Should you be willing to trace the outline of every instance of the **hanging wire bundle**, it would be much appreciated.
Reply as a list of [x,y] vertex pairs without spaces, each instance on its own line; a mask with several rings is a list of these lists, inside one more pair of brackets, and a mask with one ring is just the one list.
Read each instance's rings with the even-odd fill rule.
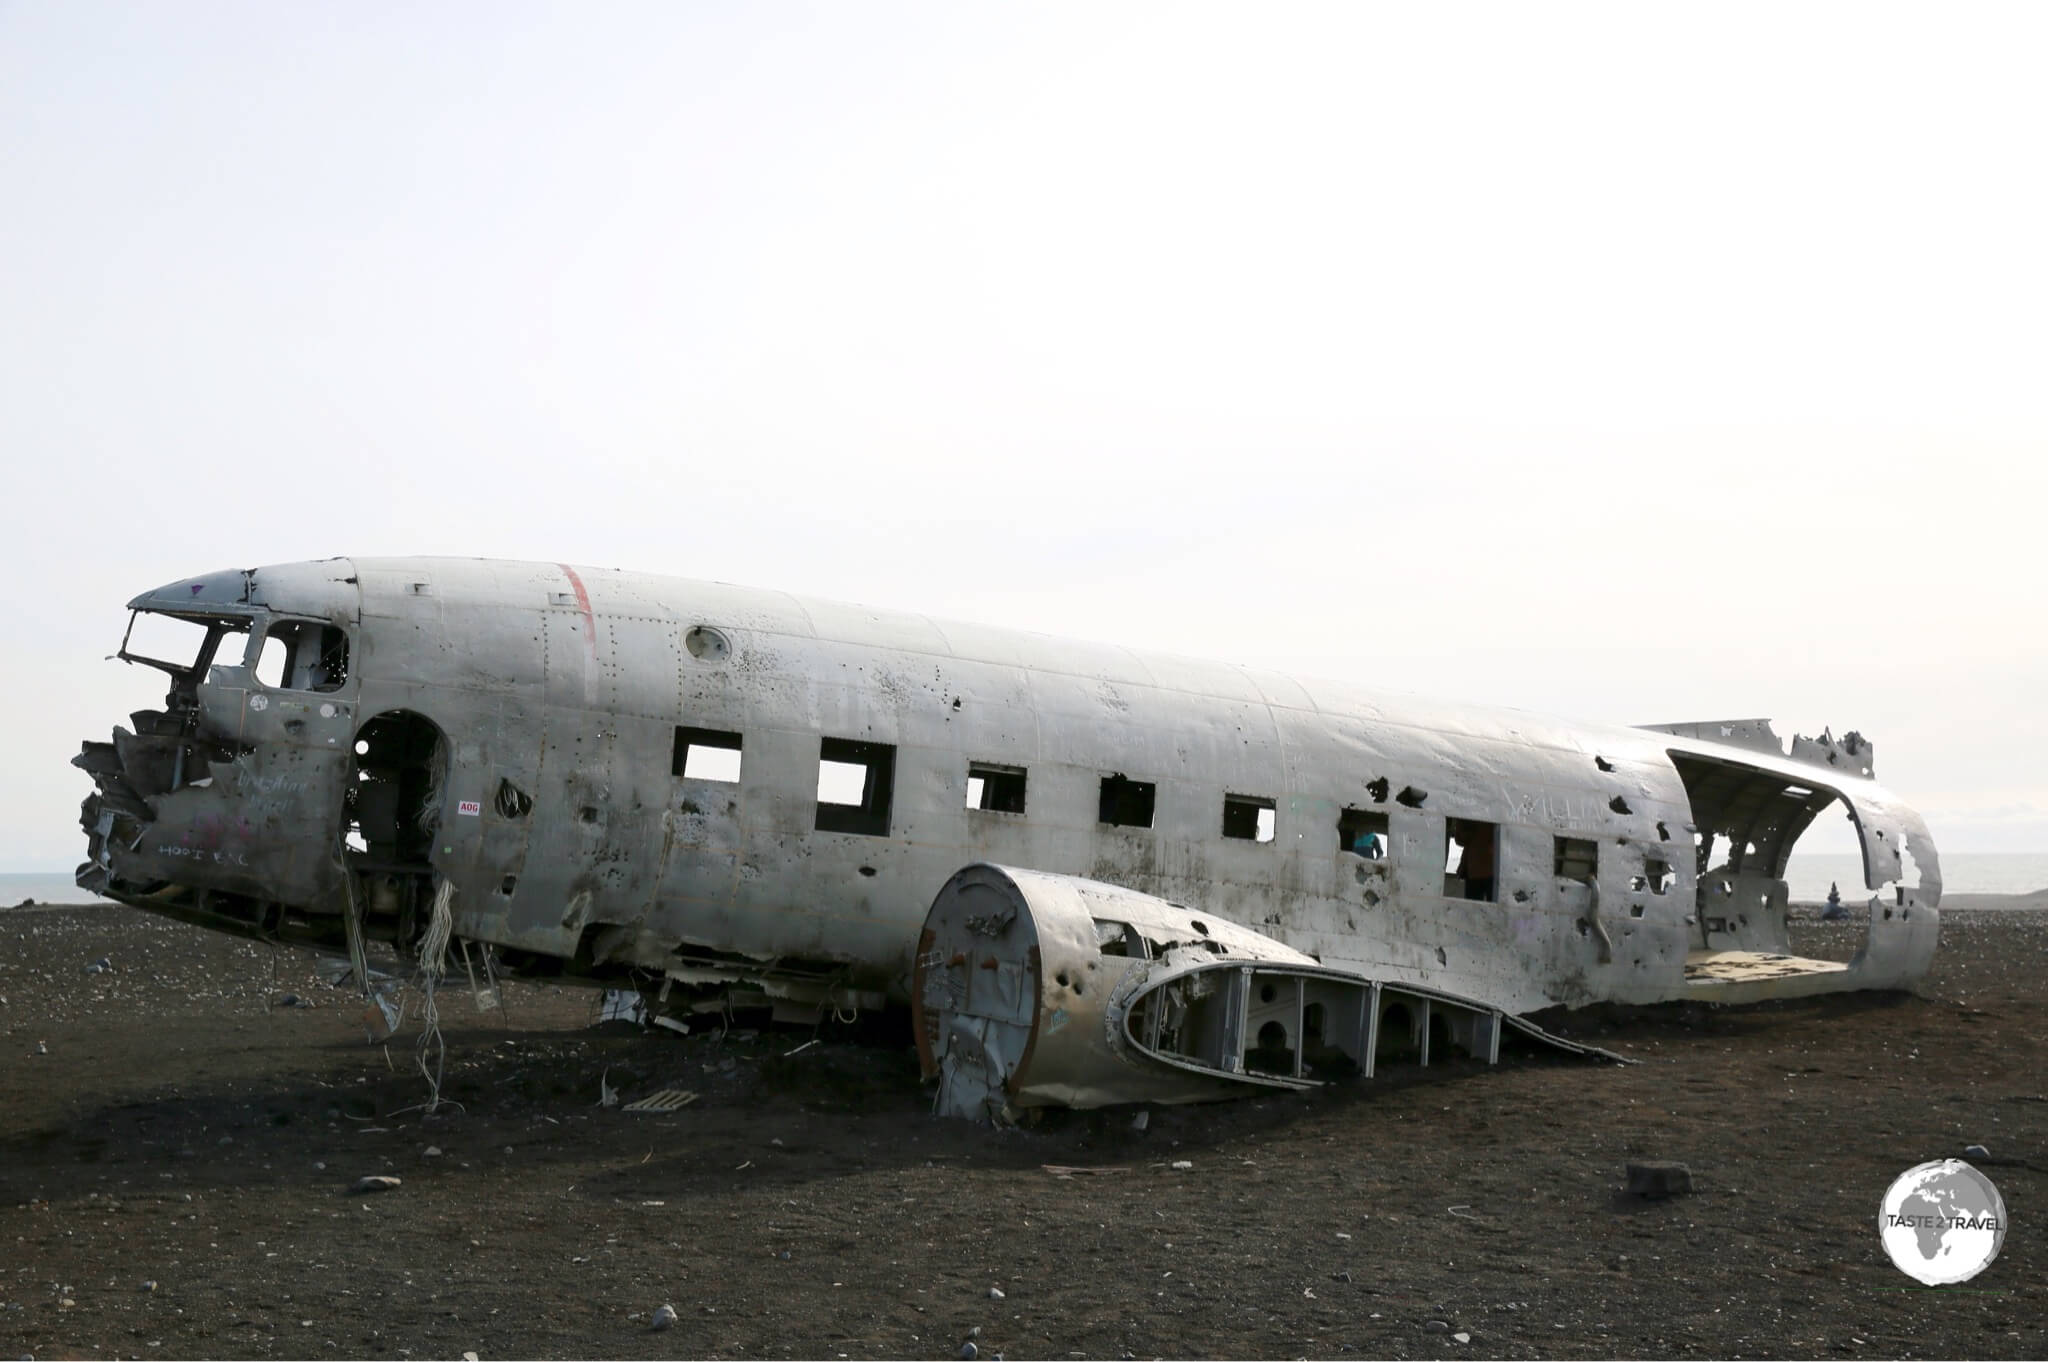
[[441,877],[437,884],[426,929],[422,937],[418,959],[418,980],[423,1003],[422,1029],[416,1048],[416,1060],[430,1087],[430,1096],[425,1108],[430,1114],[438,1109],[446,1049],[439,1023],[436,989],[444,973],[453,930],[452,900],[456,889],[451,881]]

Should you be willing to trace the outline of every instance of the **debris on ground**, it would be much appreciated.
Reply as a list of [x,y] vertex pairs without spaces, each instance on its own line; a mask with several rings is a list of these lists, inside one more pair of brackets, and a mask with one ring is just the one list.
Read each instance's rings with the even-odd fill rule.
[[1626,1194],[1653,1200],[1688,1194],[1695,1190],[1689,1166],[1681,1162],[1669,1161],[1630,1162],[1626,1168]]
[[699,1095],[696,1091],[676,1088],[666,1088],[651,1094],[647,1097],[626,1105],[621,1110],[628,1112],[668,1112],[678,1110],[696,1101]]

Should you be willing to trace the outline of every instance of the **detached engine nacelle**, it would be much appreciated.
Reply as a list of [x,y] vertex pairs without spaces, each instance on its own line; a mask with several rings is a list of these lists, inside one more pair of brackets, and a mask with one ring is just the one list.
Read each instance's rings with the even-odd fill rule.
[[995,1118],[1008,1109],[1050,1105],[1092,1107],[1131,1102],[1186,1103],[1246,1095],[1247,1086],[1298,1090],[1345,1076],[1372,1075],[1377,1061],[1429,1062],[1458,1051],[1490,1062],[1497,1059],[1503,1023],[1551,1039],[1487,1006],[1421,986],[1388,984],[1320,965],[1314,958],[1250,930],[1132,890],[1081,878],[980,864],[956,872],[934,900],[921,937],[912,990],[917,1043],[925,1076],[939,1079],[938,1114]]

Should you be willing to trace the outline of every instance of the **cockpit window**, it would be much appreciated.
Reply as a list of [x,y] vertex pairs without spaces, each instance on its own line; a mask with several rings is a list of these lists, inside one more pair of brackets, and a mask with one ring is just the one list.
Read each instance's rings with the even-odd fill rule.
[[151,611],[134,611],[118,654],[123,660],[153,667],[176,676],[188,674],[198,667],[218,661],[239,664],[243,645],[238,635],[246,633],[247,625],[241,621],[174,615]]
[[314,621],[275,620],[266,628],[255,672],[259,683],[271,689],[323,692],[338,690],[347,678],[349,658],[348,634],[339,627]]

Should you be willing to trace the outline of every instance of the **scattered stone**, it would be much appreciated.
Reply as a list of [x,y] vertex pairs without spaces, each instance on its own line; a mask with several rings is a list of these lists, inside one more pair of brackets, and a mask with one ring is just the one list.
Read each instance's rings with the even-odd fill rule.
[[1005,1298],[1005,1293],[998,1287],[991,1286],[988,1290],[987,1295],[990,1300],[1000,1300]]
[[1191,1170],[1194,1166],[1192,1160],[1176,1160],[1169,1165],[1173,1170],[1180,1171],[1186,1171]]
[[966,1362],[971,1362],[979,1356],[979,1350],[978,1345],[971,1340],[962,1344],[957,1355]]
[[234,1143],[232,1135],[223,1135],[217,1142],[218,1145],[223,1147],[232,1145]]
[[443,1155],[441,1148],[435,1145],[428,1145],[423,1151],[423,1157],[428,1158],[437,1158]]
[[968,1331],[968,1337],[971,1339],[980,1337],[982,1333],[982,1326],[977,1325],[971,1327]]
[[1988,1148],[1980,1144],[1972,1144],[1967,1146],[1963,1152],[1966,1157],[1987,1159],[1991,1157]]
[[1686,1164],[1669,1161],[1628,1163],[1626,1170],[1627,1179],[1626,1194],[1651,1199],[1660,1199],[1693,1193],[1694,1189],[1691,1172]]
[[462,1354],[463,1362],[480,1362],[479,1354],[471,1349],[470,1351],[466,1351]]
[[49,1053],[46,1043],[42,1041],[38,1041],[36,1045],[35,1054],[40,1055],[46,1055]]
[[1448,1332],[1450,1327],[1447,1321],[1439,1319],[1426,1320],[1423,1326],[1424,1331],[1434,1333]]
[[1461,1344],[1465,1344],[1471,1342],[1471,1335],[1463,1330],[1452,1334],[1453,1340]]
[[279,998],[277,1006],[287,1008],[304,1007],[312,1005],[295,993],[286,993]]
[[348,1189],[349,1194],[353,1195],[377,1193],[395,1189],[402,1185],[402,1180],[398,1176],[384,1175],[366,1175],[356,1180]]
[[140,1285],[140,1290],[145,1293],[151,1293],[157,1290],[158,1283],[154,1280],[145,1280]]
[[88,975],[94,975],[107,972],[107,967],[100,962],[96,961],[86,966],[84,972]]
[[1134,1115],[1131,1124],[1132,1130],[1142,1132],[1148,1128],[1149,1122],[1149,1111],[1141,1110]]
[[666,1330],[674,1325],[677,1319],[677,1313],[671,1305],[663,1304],[653,1314],[651,1322],[651,1328],[656,1331]]

